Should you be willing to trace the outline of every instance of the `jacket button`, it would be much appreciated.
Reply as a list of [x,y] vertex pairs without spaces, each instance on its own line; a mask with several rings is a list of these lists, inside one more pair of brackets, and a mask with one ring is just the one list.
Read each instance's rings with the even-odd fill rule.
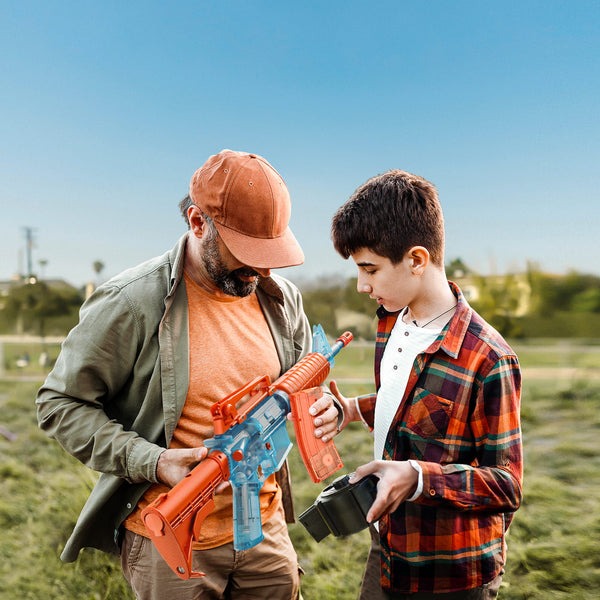
[[436,493],[435,489],[431,488],[429,491],[430,496],[435,496],[436,494]]

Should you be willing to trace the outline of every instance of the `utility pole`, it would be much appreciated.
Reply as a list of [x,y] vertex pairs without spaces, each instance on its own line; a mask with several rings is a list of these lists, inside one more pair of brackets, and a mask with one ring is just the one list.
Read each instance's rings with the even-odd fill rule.
[[26,243],[27,269],[26,278],[29,283],[34,276],[32,262],[32,251],[34,244],[34,228],[30,227],[23,227]]

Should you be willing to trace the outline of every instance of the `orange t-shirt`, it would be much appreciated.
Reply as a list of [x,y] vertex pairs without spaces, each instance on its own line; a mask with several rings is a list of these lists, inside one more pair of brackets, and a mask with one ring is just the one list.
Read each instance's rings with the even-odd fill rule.
[[[269,375],[272,381],[279,376],[281,368],[272,336],[255,293],[243,298],[214,296],[196,284],[185,273],[185,281],[188,300],[190,379],[185,403],[170,444],[168,448],[188,448],[202,446],[204,440],[214,436],[210,406],[258,376]],[[214,496],[215,508],[203,522],[198,542],[194,543],[194,549],[207,549],[233,541],[233,512],[231,487],[224,492]],[[141,511],[160,494],[168,491],[168,486],[154,483],[147,491],[132,514],[123,522],[126,528],[145,537],[149,537],[141,518]],[[261,515],[264,523],[275,511],[282,493],[272,474],[265,482],[260,492]]]

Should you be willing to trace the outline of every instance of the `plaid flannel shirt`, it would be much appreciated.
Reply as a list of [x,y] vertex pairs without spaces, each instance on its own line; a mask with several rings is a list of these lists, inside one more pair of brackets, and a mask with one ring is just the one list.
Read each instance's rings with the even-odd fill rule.
[[[397,510],[379,521],[382,550],[381,584],[384,590],[403,593],[422,592],[444,593],[478,587],[494,579],[503,568],[506,553],[505,534],[522,497],[522,450],[520,420],[520,399],[521,377],[518,358],[502,337],[469,306],[457,285],[449,283],[459,301],[455,314],[431,346],[415,360],[405,393],[389,430],[384,449],[384,460],[417,460],[423,471],[423,492],[414,502],[403,502]],[[375,353],[375,380],[377,390],[380,385],[380,365],[384,350],[399,313],[389,313],[380,307]],[[373,428],[376,394],[358,398],[361,415],[369,427]]]

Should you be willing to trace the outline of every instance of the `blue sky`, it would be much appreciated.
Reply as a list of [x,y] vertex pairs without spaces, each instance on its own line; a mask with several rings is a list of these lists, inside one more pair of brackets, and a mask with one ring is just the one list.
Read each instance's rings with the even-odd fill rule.
[[39,260],[46,259],[45,277],[62,277],[78,286],[94,278],[93,261],[104,262],[103,279],[170,248],[186,228],[176,209],[195,169],[210,155],[225,147],[262,154],[279,170],[289,186],[293,204],[292,228],[306,252],[306,264],[284,271],[292,280],[354,274],[352,262],[343,261],[332,249],[328,231],[333,213],[366,178],[394,167],[412,171],[436,183],[443,204],[447,230],[446,259],[460,258],[481,273],[523,270],[530,261],[549,273],[600,273],[598,233],[600,222],[600,2],[581,0],[446,1],[232,1],[122,2],[0,1],[0,280],[26,269],[24,227],[34,228],[33,267],[39,272]]

